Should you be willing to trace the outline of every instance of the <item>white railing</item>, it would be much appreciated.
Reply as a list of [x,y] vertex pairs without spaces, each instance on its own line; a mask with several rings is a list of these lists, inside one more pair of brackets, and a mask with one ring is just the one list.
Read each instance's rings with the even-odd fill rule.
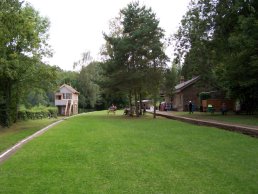
[[66,105],[68,100],[55,100],[55,105],[58,106],[65,106]]

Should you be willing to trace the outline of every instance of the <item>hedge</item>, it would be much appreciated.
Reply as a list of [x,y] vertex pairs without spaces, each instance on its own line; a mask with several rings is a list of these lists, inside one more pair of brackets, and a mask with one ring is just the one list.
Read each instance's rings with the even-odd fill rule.
[[58,111],[56,107],[35,107],[31,109],[23,109],[18,111],[18,118],[19,120],[23,120],[32,119],[32,120],[36,119],[49,118],[53,118],[51,117],[57,118],[57,115]]

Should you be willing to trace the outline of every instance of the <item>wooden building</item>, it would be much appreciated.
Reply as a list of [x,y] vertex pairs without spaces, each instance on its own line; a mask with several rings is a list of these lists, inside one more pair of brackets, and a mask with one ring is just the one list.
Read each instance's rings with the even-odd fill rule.
[[64,83],[56,94],[55,92],[55,105],[56,107],[57,105],[59,114],[64,116],[68,116],[76,114],[78,114],[78,98],[79,92],[69,85],[65,84]]

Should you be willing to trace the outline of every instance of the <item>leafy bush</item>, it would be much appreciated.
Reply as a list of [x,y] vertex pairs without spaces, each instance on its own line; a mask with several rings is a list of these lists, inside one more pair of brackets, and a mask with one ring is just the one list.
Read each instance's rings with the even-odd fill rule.
[[18,111],[18,119],[21,120],[27,120],[28,118],[27,114],[25,110],[22,110]]
[[20,110],[18,112],[18,119],[20,120],[35,119],[50,118],[52,117],[57,118],[57,113],[58,111],[56,107],[50,107],[39,106],[29,109],[24,108],[26,107],[20,107]]
[[204,100],[209,99],[211,98],[211,94],[208,92],[201,92],[200,94],[199,92],[199,97],[200,101]]
[[48,111],[52,117],[57,118],[58,111],[56,107],[48,107]]

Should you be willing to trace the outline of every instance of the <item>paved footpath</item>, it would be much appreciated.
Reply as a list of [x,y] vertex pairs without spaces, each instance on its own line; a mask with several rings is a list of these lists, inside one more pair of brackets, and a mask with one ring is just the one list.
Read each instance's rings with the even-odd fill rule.
[[[198,125],[202,125],[215,127],[226,130],[233,131],[248,135],[258,138],[258,127],[256,126],[247,126],[236,124],[222,123],[222,122],[207,120],[203,120],[191,118],[175,115],[174,115],[170,112],[161,111],[157,111],[156,114],[158,116],[166,117],[167,118],[177,120],[194,124]],[[153,114],[153,112],[149,112],[149,113]]]

